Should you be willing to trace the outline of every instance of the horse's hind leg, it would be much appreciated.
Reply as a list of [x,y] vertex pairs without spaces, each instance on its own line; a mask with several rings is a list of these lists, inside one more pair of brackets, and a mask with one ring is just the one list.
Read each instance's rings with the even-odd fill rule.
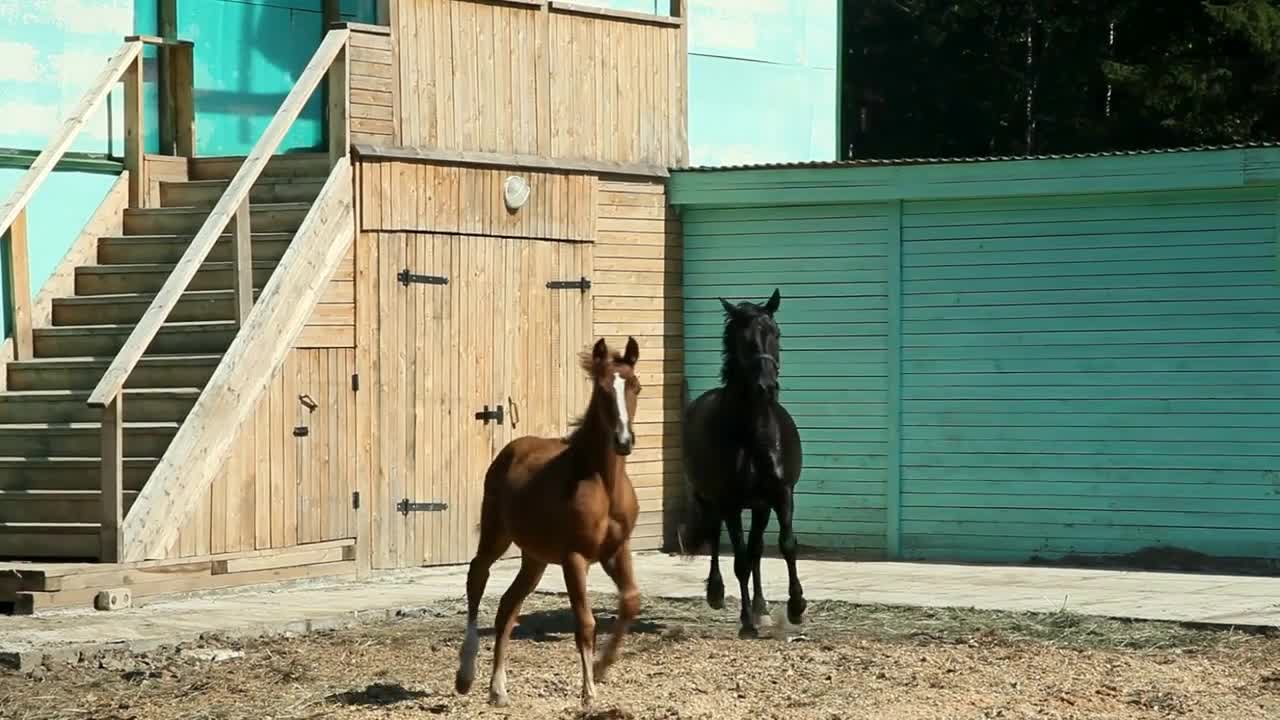
[[586,580],[588,565],[587,560],[579,553],[569,553],[563,562],[564,579],[576,621],[575,636],[580,657],[582,673],[582,705],[584,710],[589,709],[595,695],[593,675],[594,669],[594,644],[595,622],[587,593]]
[[495,622],[495,643],[490,691],[490,703],[500,708],[509,704],[506,682],[507,651],[511,633],[523,601],[537,586],[547,565],[526,555],[523,559],[521,569],[508,589],[501,598]]
[[455,678],[455,688],[458,693],[465,694],[469,692],[474,681],[476,670],[476,658],[479,648],[479,637],[477,625],[478,611],[487,583],[491,566],[505,553],[510,544],[510,539],[505,536],[496,507],[491,500],[482,503],[481,530],[476,554],[470,564],[467,577],[468,616],[465,638],[459,654],[459,666]]
[[807,606],[797,569],[797,543],[793,529],[794,503],[793,488],[787,488],[782,493],[777,509],[779,521],[779,548],[785,559],[787,565],[789,580],[788,621],[795,625],[801,623]]
[[710,566],[706,584],[706,600],[710,608],[721,610],[725,608],[725,590],[720,568],[719,558],[720,552],[720,527],[719,512],[708,509],[708,513],[714,513],[708,517],[716,517],[714,531],[709,534],[708,539],[710,546]]
[[594,667],[595,680],[604,682],[607,671],[614,662],[624,638],[639,611],[640,603],[640,592],[635,581],[629,545],[628,541],[620,546],[615,555],[602,563],[603,568],[616,585],[619,599],[618,616],[614,631]]
[[751,608],[754,619],[758,625],[768,614],[768,607],[763,591],[761,570],[764,540],[764,534],[768,524],[771,510],[766,506],[753,508],[751,526],[748,537],[748,554],[752,559],[753,593]]

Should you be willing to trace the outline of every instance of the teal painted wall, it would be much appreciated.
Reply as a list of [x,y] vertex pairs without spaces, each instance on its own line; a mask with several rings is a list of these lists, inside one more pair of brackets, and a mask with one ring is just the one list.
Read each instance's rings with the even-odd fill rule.
[[[689,141],[691,165],[719,165],[827,160],[836,158],[838,0],[689,0]],[[670,0],[583,0],[585,4],[642,12],[667,14]]]
[[[177,36],[194,42],[197,155],[228,155],[248,153],[266,127],[317,48],[323,35],[322,0],[202,0],[178,2]],[[281,144],[281,152],[315,150],[324,143],[322,96],[316,92]],[[341,6],[344,19],[372,23],[377,0],[343,0]],[[137,19],[138,33],[156,33],[155,2],[139,0]],[[147,137],[148,149],[154,152],[159,145],[154,116]],[[156,107],[155,86],[148,84],[148,108]]]
[[[131,29],[133,0],[63,0],[58,3],[36,2],[0,2],[0,127],[0,147],[37,151],[43,149]],[[82,172],[56,171],[45,183],[29,207],[30,284],[34,295],[43,285],[115,180],[113,175]],[[92,116],[70,150],[79,152],[107,153],[109,139],[118,155],[122,149],[122,97],[118,91],[111,99],[115,120],[113,132],[109,132],[106,103]],[[0,198],[7,199],[26,169],[0,166]],[[7,329],[9,322],[0,306],[0,320]]]
[[805,471],[796,499],[795,529],[804,545],[854,549],[876,555],[884,552],[887,445],[887,287],[885,274],[896,205],[862,205],[690,210],[683,215],[685,368],[691,398],[718,384],[723,311],[717,298],[763,302],[777,286],[784,296],[777,317],[783,331],[782,381],[784,402],[798,423],[804,447]]
[[830,545],[912,559],[1024,562],[1034,557],[1120,556],[1151,546],[1183,548],[1222,558],[1280,559],[1280,275],[1277,271],[1280,149],[1261,149],[1082,159],[879,167],[770,169],[674,174],[670,191],[687,227],[684,273],[686,368],[695,394],[713,384],[721,312],[715,297],[764,299],[775,284],[782,290],[783,400],[800,419],[807,456],[796,529],[805,545]]

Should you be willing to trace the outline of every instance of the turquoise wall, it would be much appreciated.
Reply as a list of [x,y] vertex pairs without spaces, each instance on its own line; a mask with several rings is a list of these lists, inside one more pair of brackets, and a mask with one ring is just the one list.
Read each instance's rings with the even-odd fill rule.
[[[132,0],[63,0],[58,3],[36,2],[0,3],[0,125],[0,147],[41,151],[132,28]],[[115,180],[114,174],[56,171],[40,189],[28,211],[31,287],[33,296],[43,285]],[[109,139],[118,155],[122,151],[122,93],[116,92],[111,99],[115,121],[109,133],[106,103],[90,119],[70,150],[78,152],[107,153]],[[26,169],[18,167],[0,167],[0,198],[7,199]],[[0,321],[9,326],[0,307]]]
[[1150,547],[1186,549],[1220,558],[1280,559],[1280,274],[1276,273],[1280,149],[1257,149],[1066,160],[675,173],[670,189],[686,227],[684,271],[686,370],[694,394],[713,385],[721,313],[715,296],[763,300],[776,284],[781,290],[783,400],[800,422],[807,460],[797,499],[800,542],[910,559],[1014,561],[1070,556],[1117,557]]
[[[195,42],[195,96],[197,135],[196,152],[201,155],[231,155],[247,153],[260,136],[320,44],[323,33],[322,0],[179,0],[178,7],[177,36]],[[281,151],[317,149],[324,143],[322,95],[317,91],[283,141]],[[342,0],[343,19],[373,22],[376,0]],[[138,33],[156,33],[155,1],[139,0],[137,15]],[[153,153],[159,145],[153,117],[149,124],[148,147]],[[155,107],[155,87],[149,85],[148,108]],[[147,57],[154,56],[156,50],[150,49]]]
[[[716,165],[833,160],[837,150],[837,115],[838,0],[689,0],[689,141],[691,165]],[[641,12],[667,14],[670,0],[583,0],[587,4]]]

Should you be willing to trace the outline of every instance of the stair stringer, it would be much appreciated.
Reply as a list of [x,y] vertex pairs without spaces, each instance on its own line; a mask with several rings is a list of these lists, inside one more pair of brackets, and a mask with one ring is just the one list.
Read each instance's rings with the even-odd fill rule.
[[350,160],[344,157],[333,167],[321,191],[237,335],[123,521],[121,561],[130,562],[164,558],[177,539],[179,530],[199,505],[226,460],[241,427],[280,368],[324,292],[325,287],[351,247],[355,234],[354,193]]

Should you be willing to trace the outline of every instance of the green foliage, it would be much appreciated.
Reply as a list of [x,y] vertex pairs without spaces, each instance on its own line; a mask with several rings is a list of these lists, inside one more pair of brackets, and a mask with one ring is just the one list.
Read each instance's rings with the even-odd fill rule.
[[913,157],[1078,152],[1265,140],[1280,137],[1280,0],[1226,0],[1178,2],[1155,0],[860,0],[845,4],[842,140],[852,157]]

